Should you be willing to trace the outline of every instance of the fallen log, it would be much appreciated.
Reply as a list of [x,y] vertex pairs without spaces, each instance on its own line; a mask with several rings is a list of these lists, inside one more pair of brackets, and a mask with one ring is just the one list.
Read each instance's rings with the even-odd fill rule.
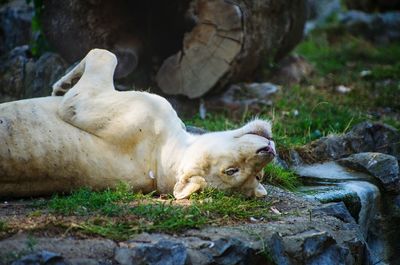
[[301,40],[305,18],[305,0],[292,1],[288,0],[175,0],[166,1],[160,0],[139,1],[117,0],[113,1],[99,0],[74,0],[68,1],[44,0],[42,23],[45,35],[55,50],[71,63],[82,57],[93,47],[105,48],[115,52],[120,62],[116,72],[116,79],[132,82],[141,87],[156,87],[156,92],[172,95],[182,95],[192,98],[197,98],[213,91],[218,91],[229,83],[251,79],[257,67],[263,61],[272,61],[282,58]]

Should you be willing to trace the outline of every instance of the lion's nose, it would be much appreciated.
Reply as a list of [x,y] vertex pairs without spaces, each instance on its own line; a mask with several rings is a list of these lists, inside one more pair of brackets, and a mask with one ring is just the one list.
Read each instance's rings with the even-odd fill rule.
[[267,154],[269,155],[276,156],[276,154],[275,149],[273,145],[269,144],[268,146],[263,147],[259,149],[258,149],[256,153],[259,154],[263,155]]
[[274,146],[269,145],[267,148],[267,153],[268,153],[274,156],[276,155],[275,150],[273,147]]

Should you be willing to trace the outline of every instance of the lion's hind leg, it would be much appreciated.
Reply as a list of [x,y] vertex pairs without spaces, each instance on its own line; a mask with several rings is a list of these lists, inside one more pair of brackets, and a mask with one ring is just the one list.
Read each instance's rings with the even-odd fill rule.
[[[108,51],[100,49],[92,49],[86,56],[77,67],[68,74],[64,80],[67,80],[77,76],[81,75],[79,81],[65,93],[59,105],[57,113],[60,118],[66,122],[71,124],[85,131],[96,135],[111,123],[110,121],[117,118],[119,111],[115,111],[115,102],[124,98],[115,91],[113,81],[113,77],[117,61],[116,56],[112,53]],[[53,92],[56,93],[63,90],[62,87]],[[63,78],[58,82],[62,85]]]

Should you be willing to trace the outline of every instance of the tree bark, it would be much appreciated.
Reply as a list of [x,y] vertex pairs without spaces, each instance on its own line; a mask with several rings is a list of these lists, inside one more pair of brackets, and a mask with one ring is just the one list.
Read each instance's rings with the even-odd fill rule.
[[44,0],[44,9],[42,22],[45,35],[54,48],[67,60],[71,63],[81,58],[92,48],[106,48],[116,53],[119,60],[116,77],[127,82],[132,82],[141,87],[156,87],[156,92],[169,95],[182,95],[192,98],[199,98],[212,91],[218,91],[229,83],[250,80],[260,63],[264,60],[270,62],[281,58],[290,52],[301,39],[306,16],[304,0],[172,0],[168,1],[160,0],[139,1],[117,0],[113,1],[99,0],[74,0],[68,1]]

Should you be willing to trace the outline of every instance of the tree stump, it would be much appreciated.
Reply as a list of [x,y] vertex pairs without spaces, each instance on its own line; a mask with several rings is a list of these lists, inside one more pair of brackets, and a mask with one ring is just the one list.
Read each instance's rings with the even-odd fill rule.
[[277,60],[282,58],[301,40],[306,17],[305,0],[154,0],[141,1],[117,0],[112,1],[100,0],[74,0],[68,1],[44,0],[42,23],[44,32],[51,45],[70,63],[80,60],[91,48],[106,48],[116,53],[119,61],[116,74],[117,79],[128,80],[141,87],[156,86],[161,94],[174,95],[183,95],[190,98],[197,98],[213,91],[218,91],[229,83],[240,81],[250,80],[260,62]]

